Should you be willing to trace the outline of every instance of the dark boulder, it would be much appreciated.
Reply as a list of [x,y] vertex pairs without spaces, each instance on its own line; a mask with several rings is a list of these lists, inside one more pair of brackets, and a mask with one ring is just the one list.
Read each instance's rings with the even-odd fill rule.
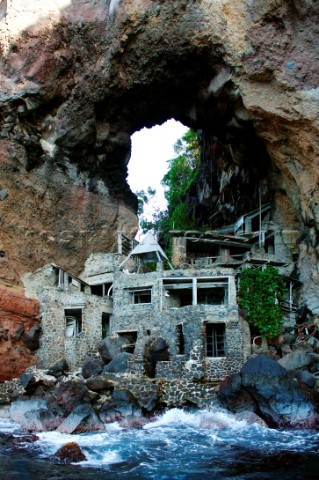
[[58,360],[54,363],[54,364],[49,367],[48,372],[49,375],[52,375],[56,377],[59,377],[63,375],[69,370],[69,366],[65,358],[63,358]]
[[117,354],[109,364],[105,366],[103,370],[103,374],[114,373],[124,373],[127,369],[129,360],[132,359],[132,354],[126,352],[122,352]]
[[306,344],[300,344],[290,353],[285,354],[278,362],[279,364],[287,370],[299,370],[304,368],[308,366],[312,362],[311,357],[313,350],[311,346]]
[[[243,367],[241,374],[241,386],[238,385],[238,376],[235,382],[235,388],[229,388],[229,385],[221,386],[219,397],[220,402],[227,407],[229,403],[229,398],[237,395],[241,398],[247,392],[253,399],[255,403],[255,407],[254,411],[264,419],[268,425],[276,427],[308,428],[312,428],[316,426],[318,420],[314,405],[304,393],[299,386],[296,380],[275,360],[265,355],[261,354],[249,359]],[[236,407],[232,411],[238,411],[235,400],[231,398],[231,404]],[[238,401],[239,409],[242,407],[242,402]]]
[[24,373],[19,378],[21,384],[27,391],[33,390],[41,385],[47,387],[53,387],[57,381],[55,377],[51,375],[46,374],[45,371],[37,369],[35,367],[31,367],[26,369]]
[[131,341],[129,337],[124,336],[109,336],[98,342],[97,347],[100,355],[104,362],[107,363],[111,361],[116,355],[122,352],[122,347],[130,343]]
[[68,434],[77,433],[77,434],[97,431],[101,431],[105,430],[105,427],[91,405],[86,404],[82,405],[78,405],[68,416],[60,425],[57,430],[59,432]]
[[113,390],[116,383],[115,381],[109,379],[102,375],[98,375],[96,376],[91,377],[86,381],[86,385],[89,390],[96,392],[98,392],[102,390]]
[[104,364],[101,360],[95,359],[91,357],[86,357],[84,360],[82,367],[82,374],[83,378],[87,379],[91,377],[91,376],[98,375],[102,372]]
[[84,381],[77,378],[73,378],[72,380],[67,380],[62,382],[55,388],[53,393],[56,399],[58,404],[66,415],[70,414],[74,409],[76,407],[81,404],[90,403],[90,399],[87,386],[84,383]]
[[60,448],[55,454],[55,456],[59,458],[63,463],[67,464],[72,463],[76,463],[87,460],[86,456],[85,455],[82,451],[78,444],[74,442],[69,442]]
[[169,356],[168,344],[164,338],[160,337],[153,337],[145,344],[144,358],[145,374],[151,378],[155,378],[156,368],[156,363],[159,361],[169,361]]
[[229,411],[234,412],[239,412],[243,410],[256,411],[256,403],[252,396],[249,393],[249,392],[242,388],[242,379],[240,374],[234,374],[234,375],[227,377],[221,382],[220,386],[219,395],[219,399],[222,403]]
[[28,333],[24,332],[22,336],[22,340],[26,347],[32,351],[38,350],[40,346],[39,337],[40,339],[40,334],[42,330],[40,325],[37,322],[30,330]]
[[299,372],[297,379],[298,377],[298,379],[299,382],[309,388],[314,388],[318,379],[314,374],[306,370]]
[[116,412],[120,414],[121,417],[132,417],[130,416],[138,417],[142,415],[142,411],[139,403],[137,399],[132,392],[126,389],[114,390],[112,397],[112,404]]

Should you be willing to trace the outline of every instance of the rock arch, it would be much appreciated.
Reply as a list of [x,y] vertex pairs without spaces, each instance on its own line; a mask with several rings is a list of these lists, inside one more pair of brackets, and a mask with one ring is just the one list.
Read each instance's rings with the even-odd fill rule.
[[[18,282],[20,274],[41,265],[51,257],[76,273],[90,252],[110,249],[116,240],[113,232],[120,228],[131,234],[136,227],[135,211],[136,201],[125,182],[130,151],[130,134],[144,126],[148,127],[172,117],[201,132],[204,160],[211,169],[208,173],[204,166],[200,178],[199,216],[204,214],[211,199],[229,208],[220,212],[221,220],[229,220],[238,213],[238,206],[250,206],[256,195],[256,185],[262,179],[265,193],[271,199],[276,220],[283,225],[300,231],[298,270],[307,290],[308,301],[313,304],[318,281],[315,271],[318,258],[318,94],[318,48],[316,40],[318,6],[310,0],[252,1],[161,0],[83,1],[35,2],[42,19],[20,0],[10,3],[1,22],[0,37],[4,54],[2,62],[3,80],[1,127],[1,160],[4,186],[9,195],[1,202],[5,211],[1,250],[8,252],[5,260],[13,282]],[[18,7],[25,13],[23,31],[19,31]],[[25,244],[21,239],[22,230],[33,242]],[[67,237],[60,235],[66,224],[69,231]]]

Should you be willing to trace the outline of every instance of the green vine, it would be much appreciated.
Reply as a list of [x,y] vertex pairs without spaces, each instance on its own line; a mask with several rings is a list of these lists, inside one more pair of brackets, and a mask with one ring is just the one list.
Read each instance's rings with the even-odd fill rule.
[[247,320],[249,324],[258,328],[261,336],[272,338],[279,334],[284,318],[284,314],[281,308],[280,303],[284,300],[287,289],[282,275],[272,266],[267,266],[264,270],[256,269],[245,269],[240,274],[239,303],[240,307],[247,309]]

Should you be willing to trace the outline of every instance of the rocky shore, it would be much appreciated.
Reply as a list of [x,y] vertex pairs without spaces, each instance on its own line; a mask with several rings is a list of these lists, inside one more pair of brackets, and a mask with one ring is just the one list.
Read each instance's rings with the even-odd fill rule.
[[225,408],[236,415],[236,417],[249,423],[257,423],[276,428],[317,428],[318,424],[319,382],[317,374],[318,368],[318,339],[311,337],[304,342],[291,344],[289,352],[286,343],[281,348],[287,352],[279,361],[267,354],[261,353],[252,355],[244,365],[241,371],[227,378],[219,385],[210,383],[204,379],[180,379],[150,378],[144,375],[134,376],[129,373],[128,364],[131,355],[121,352],[113,346],[108,349],[109,340],[104,340],[99,343],[100,356],[86,358],[81,369],[76,372],[69,372],[67,362],[63,359],[59,360],[47,370],[40,370],[34,367],[27,368],[18,380],[1,383],[1,395],[0,402],[3,406],[0,415],[9,417],[20,425],[22,431],[29,433],[54,430],[66,434],[100,431],[105,430],[105,424],[117,421],[123,428],[140,428],[165,409],[170,407],[215,408]]

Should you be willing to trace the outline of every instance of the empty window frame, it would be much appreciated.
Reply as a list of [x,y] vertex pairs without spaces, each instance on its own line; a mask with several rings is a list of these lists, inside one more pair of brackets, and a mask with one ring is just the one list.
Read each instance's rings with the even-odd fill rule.
[[203,278],[197,280],[197,305],[223,305],[228,303],[228,277],[224,278],[215,279]]
[[58,268],[58,279],[57,277],[58,283],[58,287],[60,290],[64,290],[67,289],[68,285],[68,276],[66,272],[60,268],[59,270]]
[[177,324],[176,327],[176,351],[177,355],[184,355],[185,353],[185,344],[183,328],[183,324]]
[[65,309],[64,313],[65,315],[65,331],[66,337],[73,337],[79,335],[82,331],[82,309]]
[[223,305],[228,303],[229,281],[228,277],[211,277],[207,278],[195,278],[163,279],[164,296],[167,297],[167,303],[168,307],[181,307],[191,305]]
[[180,307],[189,306],[195,304],[193,296],[194,295],[193,286],[193,278],[178,278],[170,279],[163,279],[164,294],[168,307],[176,308]]
[[110,333],[110,314],[106,313],[102,313],[102,338],[106,338]]
[[111,285],[112,287],[112,283],[103,283],[105,284],[92,285],[91,288],[91,293],[94,295],[103,297],[108,295],[111,296],[112,292]]
[[206,357],[225,357],[225,324],[220,324],[206,323]]
[[130,300],[132,304],[148,304],[152,303],[152,288],[150,287],[148,288],[130,290]]

